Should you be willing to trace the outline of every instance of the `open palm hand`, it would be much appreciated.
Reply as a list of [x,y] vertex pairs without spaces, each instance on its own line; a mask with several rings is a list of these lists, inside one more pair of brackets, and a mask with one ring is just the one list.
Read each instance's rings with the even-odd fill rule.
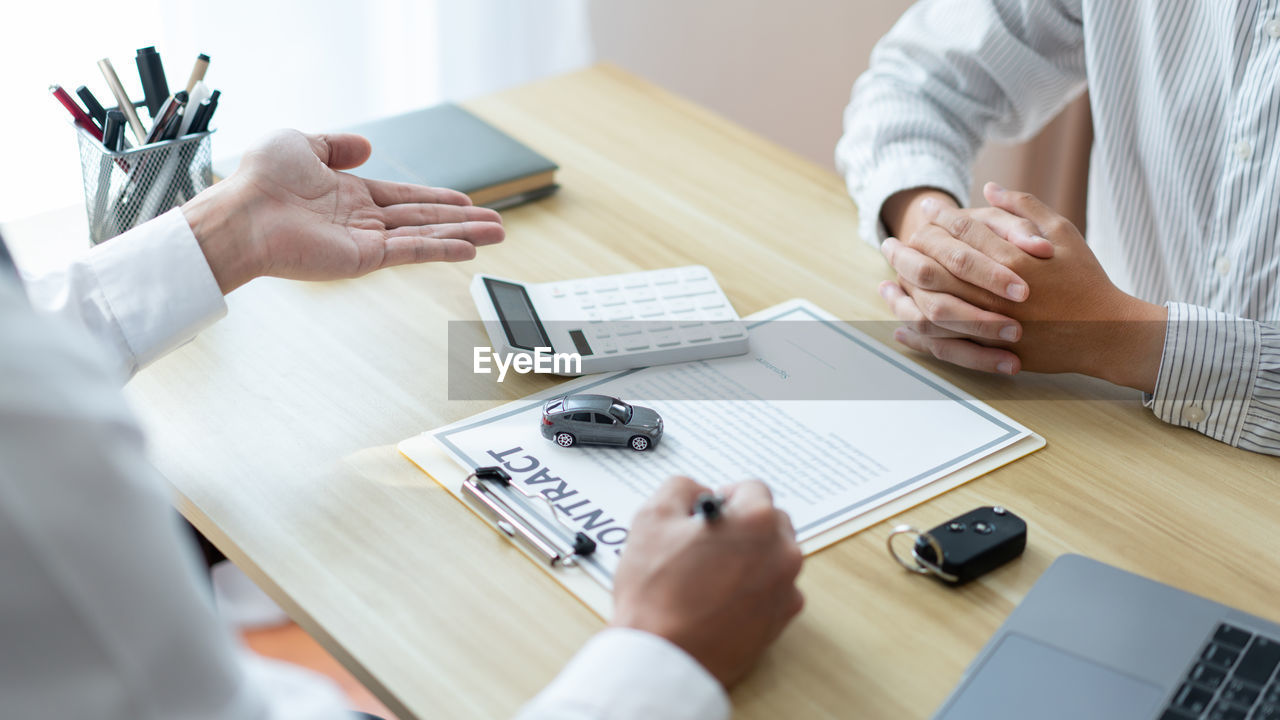
[[340,171],[361,165],[372,152],[368,141],[357,135],[307,135],[290,129],[273,133],[245,154],[238,172],[182,207],[224,293],[261,274],[308,281],[356,277],[387,266],[434,261],[472,260],[478,246],[500,242],[505,236],[496,211],[473,206],[464,194],[448,189],[364,179]]

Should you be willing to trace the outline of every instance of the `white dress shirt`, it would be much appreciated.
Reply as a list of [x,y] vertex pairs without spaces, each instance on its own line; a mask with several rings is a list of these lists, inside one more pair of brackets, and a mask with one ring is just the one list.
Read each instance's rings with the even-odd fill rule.
[[1088,241],[1117,286],[1147,301],[1167,304],[1170,319],[1155,394],[1145,400],[1160,418],[1249,450],[1280,455],[1280,258],[1280,3],[1275,0],[1215,0],[1207,2],[1169,2],[1165,0],[924,0],[912,7],[873,52],[870,69],[857,81],[835,157],[860,212],[862,237],[877,244],[887,235],[880,219],[883,202],[897,191],[924,186],[941,188],[962,202],[968,199],[973,158],[986,139],[1016,140],[1031,136],[1087,87],[1091,96],[1094,130],[1088,197]]
[[[215,613],[194,549],[179,529],[166,484],[145,459],[142,433],[118,389],[122,382],[223,315],[227,307],[181,210],[174,211],[91,250],[62,273],[25,279],[25,290],[0,263],[0,472],[0,717],[113,720],[324,719],[348,717],[337,689],[324,678],[303,669],[260,658],[240,648]],[[688,654],[659,637],[633,630],[610,629],[595,636],[544,692],[521,711],[520,720],[573,720],[662,718],[722,720],[730,715],[727,696],[711,675]]]

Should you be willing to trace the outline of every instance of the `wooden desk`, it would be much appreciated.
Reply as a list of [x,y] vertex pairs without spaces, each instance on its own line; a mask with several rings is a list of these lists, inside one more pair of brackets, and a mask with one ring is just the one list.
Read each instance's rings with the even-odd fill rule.
[[[173,484],[181,510],[403,718],[506,717],[538,690],[602,623],[396,452],[398,440],[482,410],[493,402],[450,402],[442,368],[448,320],[476,317],[466,284],[479,271],[537,281],[700,263],[710,266],[742,315],[800,295],[847,319],[889,320],[874,287],[889,274],[877,252],[857,240],[855,212],[839,178],[711,114],[612,68],[598,68],[471,101],[468,107],[561,163],[563,191],[552,198],[505,213],[508,240],[468,264],[396,268],[361,280],[320,284],[259,280],[231,295],[229,317],[134,380],[127,390],[148,425],[155,462]],[[1280,460],[1243,452],[1157,421],[1132,393],[1079,377],[992,378],[920,361],[1047,437],[1049,447],[904,515],[903,519],[925,527],[979,504],[1005,504],[1030,521],[1030,543],[1024,558],[959,592],[902,571],[885,553],[883,525],[811,557],[800,579],[809,605],[734,697],[738,718],[925,718],[935,709],[977,651],[1055,556],[1081,552],[1279,621],[1280,561],[1269,554],[1280,507]],[[552,382],[528,378],[505,388],[514,398]],[[887,340],[890,322],[871,330]]]

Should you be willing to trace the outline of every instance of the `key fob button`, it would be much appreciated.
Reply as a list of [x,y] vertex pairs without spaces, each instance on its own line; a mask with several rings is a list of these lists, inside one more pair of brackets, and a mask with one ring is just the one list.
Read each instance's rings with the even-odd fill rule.
[[974,524],[974,531],[983,535],[988,535],[994,532],[994,526],[992,524],[984,522],[978,522]]
[[952,521],[947,525],[947,529],[952,532],[963,532],[966,528],[965,523],[956,521]]

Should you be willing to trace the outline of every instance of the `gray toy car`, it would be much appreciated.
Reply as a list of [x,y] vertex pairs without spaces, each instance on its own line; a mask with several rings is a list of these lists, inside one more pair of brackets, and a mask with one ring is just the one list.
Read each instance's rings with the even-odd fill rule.
[[657,412],[648,408],[630,405],[614,397],[591,394],[572,394],[551,399],[543,405],[541,432],[543,436],[563,447],[571,447],[577,444],[590,444],[628,446],[636,451],[645,451],[657,445],[663,433],[663,422]]

